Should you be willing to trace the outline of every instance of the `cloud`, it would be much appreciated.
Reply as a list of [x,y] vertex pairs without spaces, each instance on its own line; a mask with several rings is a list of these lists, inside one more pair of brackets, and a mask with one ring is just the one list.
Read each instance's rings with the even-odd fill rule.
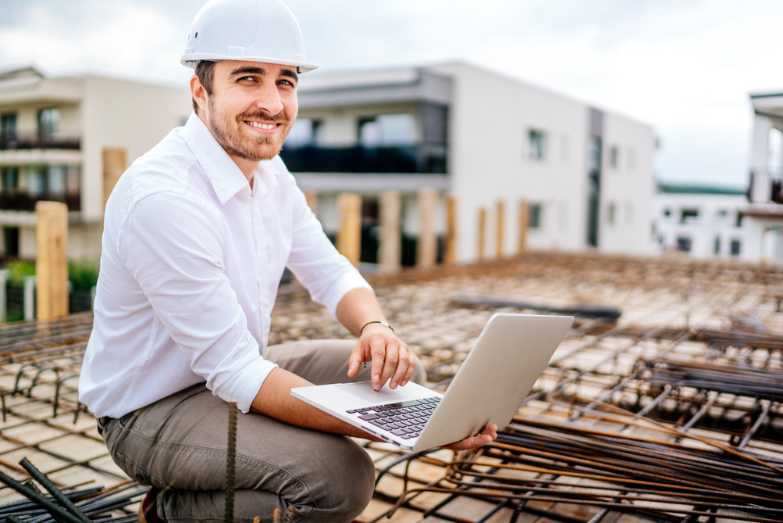
[[[778,21],[783,18],[783,1],[759,0],[750,5],[730,0],[558,0],[481,0],[428,0],[424,2],[370,2],[359,0],[288,0],[298,17],[313,61],[328,69],[424,62],[465,58],[599,106],[651,123],[662,138],[663,148],[659,153],[658,170],[663,178],[745,183],[750,129],[749,91],[783,87],[783,80],[769,53],[777,47]],[[102,0],[3,0],[3,15],[0,19],[0,64],[35,62],[54,73],[90,70],[155,80],[184,81],[188,72],[177,64],[188,25],[203,0],[117,0],[109,2]]]

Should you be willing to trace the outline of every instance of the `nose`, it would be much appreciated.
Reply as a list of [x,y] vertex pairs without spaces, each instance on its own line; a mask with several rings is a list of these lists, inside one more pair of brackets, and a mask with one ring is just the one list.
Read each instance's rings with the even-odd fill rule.
[[282,112],[284,105],[277,87],[274,82],[263,82],[258,91],[256,99],[254,104],[255,108],[266,113],[271,117],[275,116]]

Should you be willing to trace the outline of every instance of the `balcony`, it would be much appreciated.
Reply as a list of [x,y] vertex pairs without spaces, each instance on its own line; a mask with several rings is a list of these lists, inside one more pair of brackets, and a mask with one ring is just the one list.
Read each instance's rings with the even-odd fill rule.
[[447,145],[416,144],[412,145],[381,146],[371,147],[361,145],[338,147],[329,147],[313,145],[285,146],[280,154],[291,172],[351,173],[443,174],[447,173]]
[[66,203],[69,211],[80,211],[80,194],[67,194],[43,193],[35,195],[24,192],[0,192],[0,211],[34,211],[37,201],[54,201]]
[[79,150],[81,146],[81,141],[79,137],[44,137],[33,135],[11,135],[9,136],[0,136],[0,150],[20,150],[45,149]]

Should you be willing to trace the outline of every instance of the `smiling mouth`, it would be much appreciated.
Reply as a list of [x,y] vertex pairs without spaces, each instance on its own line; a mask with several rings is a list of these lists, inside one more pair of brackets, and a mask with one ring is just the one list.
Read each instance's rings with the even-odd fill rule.
[[273,122],[264,122],[260,121],[244,120],[243,122],[255,132],[263,134],[275,134],[282,125],[281,123]]

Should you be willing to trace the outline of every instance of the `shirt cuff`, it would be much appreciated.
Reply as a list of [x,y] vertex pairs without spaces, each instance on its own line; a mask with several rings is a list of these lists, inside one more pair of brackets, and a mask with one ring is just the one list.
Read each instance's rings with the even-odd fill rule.
[[240,374],[236,377],[232,392],[232,395],[238,409],[244,414],[249,412],[252,403],[262,386],[268,376],[278,365],[268,360],[259,357],[243,368]]
[[372,289],[369,284],[356,269],[351,268],[351,270],[344,273],[330,288],[323,300],[323,304],[327,309],[333,318],[336,318],[336,310],[339,303],[344,296],[350,291],[356,288],[365,288]]

